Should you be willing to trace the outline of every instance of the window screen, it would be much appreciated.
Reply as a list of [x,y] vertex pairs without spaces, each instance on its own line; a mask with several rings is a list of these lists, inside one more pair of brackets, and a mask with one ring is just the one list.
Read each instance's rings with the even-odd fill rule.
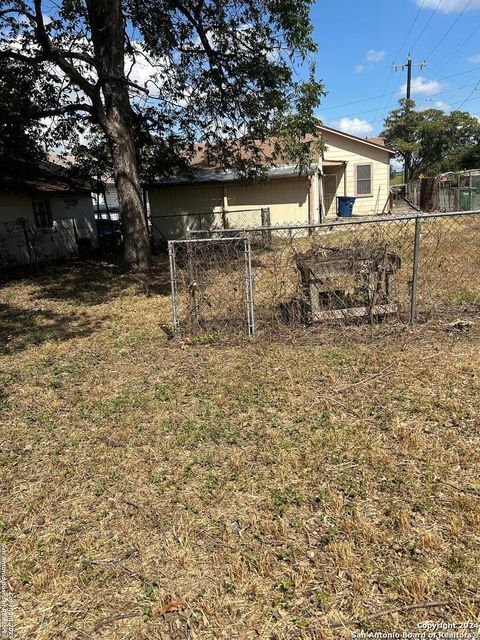
[[33,202],[33,206],[35,225],[38,227],[50,227],[53,225],[51,211],[48,200],[38,200]]
[[357,165],[357,194],[361,195],[364,194],[368,194],[372,193],[372,186],[371,175],[372,169],[371,165]]

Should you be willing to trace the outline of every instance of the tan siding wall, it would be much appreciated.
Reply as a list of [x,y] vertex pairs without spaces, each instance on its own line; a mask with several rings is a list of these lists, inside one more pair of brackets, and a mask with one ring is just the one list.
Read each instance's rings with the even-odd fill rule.
[[[37,199],[48,199],[50,203],[53,220],[60,220],[74,218],[89,218],[93,219],[94,214],[92,201],[90,195],[77,195],[73,194],[66,196],[39,194]],[[9,221],[13,221],[22,218],[34,222],[33,202],[37,197],[19,194],[0,194],[0,222]]]
[[211,224],[218,220],[218,216],[210,216],[186,215],[190,214],[199,214],[209,212],[221,212],[223,201],[223,185],[181,185],[152,189],[148,192],[154,233],[157,237],[162,235],[170,239],[180,238],[185,234],[187,227],[194,229]]
[[53,220],[61,220],[73,218],[89,218],[93,219],[94,215],[92,199],[90,195],[78,195],[72,194],[67,196],[55,196],[50,199],[51,208]]
[[[375,213],[380,214],[388,204],[390,181],[390,154],[386,151],[330,132],[324,131],[322,137],[326,145],[324,156],[326,160],[336,160],[347,161],[345,172],[335,170],[340,176],[337,193],[341,195],[355,196],[356,189],[355,178],[355,165],[372,163],[372,196],[357,196],[354,208],[354,215],[371,215]],[[336,202],[332,202],[328,215],[335,215]],[[331,171],[331,168],[326,168],[326,171]]]
[[[277,225],[295,223],[299,224],[308,222],[308,177],[281,180],[277,178],[258,185],[238,185],[230,184],[226,185],[226,193],[229,210],[248,209],[258,209],[264,207],[270,207],[271,225]],[[254,223],[259,225],[258,214]]]
[[[228,211],[227,218],[231,226],[260,226],[260,214],[256,211],[249,214],[248,211],[269,207],[271,214],[271,224],[298,224],[308,222],[308,179],[304,177],[281,180],[273,180],[257,185],[244,185],[228,183],[224,185],[181,185],[152,189],[148,192],[154,228],[158,236],[163,235],[168,238],[177,238],[184,235],[187,225],[191,228],[199,228],[201,222],[205,226],[214,222],[218,225],[221,220],[219,215],[194,216],[185,214],[213,212],[221,213],[224,200]],[[240,212],[235,216],[235,210]]]
[[33,222],[34,216],[32,202],[29,197],[18,194],[5,194],[0,194],[0,222],[13,221],[17,220],[20,217]]

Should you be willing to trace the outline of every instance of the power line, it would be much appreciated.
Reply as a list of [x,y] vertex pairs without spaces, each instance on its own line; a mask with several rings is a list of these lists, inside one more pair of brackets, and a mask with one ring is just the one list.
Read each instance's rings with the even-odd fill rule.
[[[418,9],[414,19],[407,33],[394,58],[397,59],[402,51],[409,38],[411,34],[426,0],[422,0],[422,2]],[[393,74],[390,69],[390,74],[387,79],[387,81],[384,88],[384,92],[381,97],[379,104],[377,114],[381,109],[384,98],[387,94],[387,90],[388,88]],[[394,90],[396,92],[398,86],[398,82]]]
[[[392,92],[381,94],[367,98],[362,99],[323,108],[322,111],[332,110],[361,103],[366,102],[379,98],[383,95],[384,97],[393,95],[397,93],[396,91],[392,91]],[[479,71],[476,68],[446,76],[436,79],[437,82],[472,73]],[[456,90],[455,89],[447,90],[449,91]],[[464,88],[463,86],[458,89]],[[433,95],[439,95],[438,93]]]
[[438,73],[441,73],[443,70],[467,43],[480,28],[480,24],[478,24],[473,30],[470,34],[447,60],[444,64],[439,70]]
[[414,50],[416,45],[422,36],[425,32],[436,13],[441,4],[442,0],[438,0],[438,2],[433,12],[430,16],[423,29],[417,37],[417,38],[413,44],[409,49]]
[[459,111],[461,109],[466,102],[468,102],[471,97],[479,88],[480,83],[480,79],[479,79],[474,87],[465,100],[462,101],[459,107]]
[[426,57],[430,59],[435,51],[436,51],[445,39],[453,29],[456,25],[465,12],[472,3],[473,0],[467,0],[467,2],[463,9],[452,24],[443,35],[437,43]]
[[403,49],[404,46],[408,40],[409,37],[413,30],[421,11],[422,10],[426,0],[423,0],[411,25],[409,30],[402,43],[402,44],[396,54],[394,59],[398,58]]
[[458,109],[459,110],[462,108],[465,103],[469,101],[471,97],[479,88],[480,83],[477,83],[477,84],[471,92],[463,102],[462,101]]
[[[345,118],[353,117],[370,113],[376,109],[372,109],[366,111],[347,114],[335,118],[335,120],[339,120]],[[475,88],[465,100],[461,100],[454,102],[450,102],[449,105],[450,106],[460,105],[460,107],[467,102],[468,102],[475,91]],[[480,80],[473,85],[469,85],[480,89]],[[360,128],[365,125],[363,123],[351,128]],[[395,106],[397,103],[391,103],[390,105],[386,105],[386,108]],[[441,94],[446,92],[441,92],[437,94],[433,94],[429,97],[434,97]],[[373,126],[379,120],[369,123]],[[478,98],[473,98],[473,100],[480,99],[480,95]]]
[[[325,111],[355,104],[359,104],[380,97],[380,101],[377,108],[347,115],[340,116],[336,119],[353,116],[361,115],[367,113],[375,112],[375,116],[380,111],[385,97],[395,95],[402,78],[399,78],[394,91],[388,93],[387,90],[393,74],[389,74],[385,87],[384,92],[378,96],[363,99],[330,107],[325,107]],[[430,57],[439,47],[442,42],[454,28],[471,4],[473,0],[468,0],[461,12],[434,47],[427,57]],[[422,0],[420,5],[407,33],[402,42],[395,57],[396,59],[403,49],[413,31],[426,0]],[[414,42],[412,48],[418,43],[436,14],[441,4],[441,0],[439,0],[434,10]],[[479,24],[461,45],[449,58],[440,69],[441,72],[461,49],[473,36],[480,27]],[[454,74],[438,79],[438,81],[474,72],[476,69],[466,71]],[[472,91],[466,99],[460,103],[461,106],[470,100],[478,85],[478,82]],[[407,78],[407,89],[410,84],[409,96],[411,89],[411,67],[408,80]],[[382,118],[381,114],[378,118],[374,117],[372,125],[376,125]],[[432,94],[433,97],[452,90]],[[361,124],[353,128],[360,128],[365,125]],[[408,58],[407,63],[401,66],[408,68]],[[460,91],[464,87],[460,87],[456,92]],[[385,106],[387,108],[394,105],[394,104]]]

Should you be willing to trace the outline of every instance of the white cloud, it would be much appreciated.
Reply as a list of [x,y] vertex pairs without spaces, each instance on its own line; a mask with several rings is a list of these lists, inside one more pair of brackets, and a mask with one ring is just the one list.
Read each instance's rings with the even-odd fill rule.
[[365,69],[364,65],[360,64],[357,64],[355,67],[355,73],[359,74],[363,73]]
[[332,127],[338,129],[347,133],[351,133],[358,136],[367,135],[373,132],[373,126],[366,120],[361,119],[356,117],[352,118],[344,117],[338,120],[330,122]]
[[161,83],[162,74],[165,74],[167,66],[167,61],[155,59],[147,53],[142,43],[137,41],[132,43],[135,52],[134,56],[127,56],[126,63],[126,73],[128,78],[140,86],[155,91],[154,87],[158,87]]
[[480,54],[476,54],[476,55],[469,56],[466,60],[467,60],[467,62],[475,64],[480,63]]
[[[447,13],[460,12],[464,10],[466,4],[466,0],[424,0],[416,0],[418,6],[429,9],[434,9],[438,6],[438,10]],[[467,9],[470,10],[480,9],[480,0],[474,0],[468,5]]]
[[[412,96],[415,94],[430,95],[441,91],[443,87],[441,83],[435,80],[428,80],[422,76],[418,76],[412,80],[411,89]],[[401,95],[404,95],[406,90],[406,83],[402,85],[400,91]]]
[[378,51],[372,49],[368,51],[366,55],[366,59],[368,62],[372,62],[376,63],[381,61],[385,58],[385,54],[386,52],[384,50]]

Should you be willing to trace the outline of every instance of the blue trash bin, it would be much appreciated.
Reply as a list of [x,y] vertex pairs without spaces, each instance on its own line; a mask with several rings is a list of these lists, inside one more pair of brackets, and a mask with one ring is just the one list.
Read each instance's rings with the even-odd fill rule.
[[337,196],[337,215],[341,217],[352,217],[353,208],[356,198],[347,196]]

